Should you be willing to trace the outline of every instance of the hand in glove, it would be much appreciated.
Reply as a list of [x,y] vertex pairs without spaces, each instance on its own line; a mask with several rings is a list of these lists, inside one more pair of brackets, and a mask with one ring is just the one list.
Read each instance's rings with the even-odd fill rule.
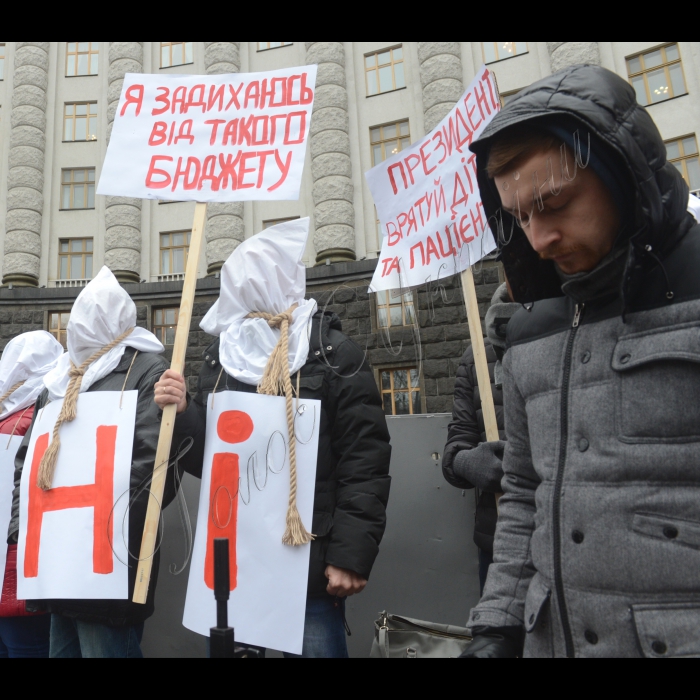
[[472,642],[458,658],[516,658],[521,654],[523,642],[523,629],[518,627],[505,627],[501,628],[482,628],[480,632],[475,634]]
[[503,476],[502,464],[505,441],[481,442],[476,448],[459,451],[454,459],[453,468],[455,475],[467,481],[483,491],[493,493],[501,493],[501,480]]

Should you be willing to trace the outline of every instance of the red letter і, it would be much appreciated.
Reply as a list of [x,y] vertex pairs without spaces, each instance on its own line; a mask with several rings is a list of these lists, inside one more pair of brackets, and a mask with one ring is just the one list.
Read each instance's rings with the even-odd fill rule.
[[136,104],[135,116],[139,116],[142,105],[144,93],[144,86],[136,84],[131,86],[126,90],[124,103],[120,112],[120,116],[124,116],[124,115],[129,104]]
[[161,87],[157,88],[160,93],[155,96],[155,101],[164,105],[160,108],[155,108],[151,111],[153,116],[159,115],[167,111],[170,107],[170,102],[168,97],[170,92],[168,87]]
[[178,134],[174,139],[174,143],[177,144],[181,140],[187,140],[191,146],[194,141],[194,135],[192,134],[193,120],[189,119],[182,122],[179,127]]
[[[236,538],[237,534],[237,514],[239,483],[239,456],[234,453],[215,453],[212,464],[209,515],[207,529],[207,542],[205,558],[205,582],[208,588],[214,590],[214,538],[229,538],[229,575],[230,591],[235,590],[237,583]],[[244,412],[231,410],[223,412],[219,417],[217,425],[217,433],[221,440],[230,444],[245,442],[253,432],[254,426],[250,416]]]
[[[146,187],[153,189],[160,189],[168,187],[171,182],[171,176],[167,171],[155,167],[159,160],[172,162],[173,158],[169,156],[152,156],[145,183]],[[164,178],[158,181],[154,180],[155,175]]]
[[278,166],[281,172],[281,176],[277,183],[268,188],[268,191],[273,191],[281,186],[286,179],[290,169],[292,160],[292,152],[290,149],[284,162],[279,156],[279,151],[276,149],[274,153],[277,166]]
[[304,105],[312,103],[314,98],[314,94],[312,89],[306,86],[306,81],[309,73],[303,73],[301,77],[300,104]]
[[167,123],[165,122],[158,121],[154,123],[152,131],[148,141],[148,146],[155,146],[163,144],[167,138]]
[[38,576],[41,533],[44,512],[93,507],[93,571],[97,574],[109,574],[113,572],[114,566],[111,544],[113,537],[114,522],[110,517],[114,503],[114,467],[117,426],[98,426],[96,433],[96,449],[95,482],[91,484],[53,488],[45,492],[36,485],[40,463],[49,443],[49,433],[39,436],[36,443],[30,472],[27,531],[24,562],[24,578],[34,578]]
[[395,168],[399,168],[403,181],[405,189],[408,189],[408,184],[406,176],[403,165],[403,160],[393,164],[388,168],[388,174],[392,187],[394,194],[398,194],[398,188],[394,176],[393,171]]

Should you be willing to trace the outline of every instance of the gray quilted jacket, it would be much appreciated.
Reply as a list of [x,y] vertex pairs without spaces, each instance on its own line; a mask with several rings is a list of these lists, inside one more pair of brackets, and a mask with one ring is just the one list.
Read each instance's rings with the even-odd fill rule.
[[[686,212],[688,187],[666,158],[664,144],[648,113],[636,104],[634,92],[624,80],[600,68],[576,66],[549,77],[523,91],[489,126],[482,141],[474,143],[485,210],[491,216],[499,205],[483,171],[490,138],[507,125],[548,114],[569,115],[585,133],[589,129],[626,164],[636,191],[630,230],[616,254],[581,281],[563,284],[564,296],[542,299],[542,290],[556,278],[521,245],[517,260],[504,258],[511,285],[535,303],[530,311],[520,310],[507,327],[509,347],[504,360],[507,441],[495,554],[482,600],[470,615],[469,628],[523,626],[525,630],[525,657],[667,657],[700,656],[700,228]],[[517,228],[512,243],[517,251],[524,235]]]

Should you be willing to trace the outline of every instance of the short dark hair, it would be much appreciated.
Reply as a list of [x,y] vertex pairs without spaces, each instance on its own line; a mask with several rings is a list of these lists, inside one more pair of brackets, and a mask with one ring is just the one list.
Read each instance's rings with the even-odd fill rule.
[[545,152],[560,145],[562,141],[555,136],[541,129],[529,127],[512,127],[497,137],[490,149],[486,169],[487,175],[491,179],[515,167],[519,162],[536,153]]

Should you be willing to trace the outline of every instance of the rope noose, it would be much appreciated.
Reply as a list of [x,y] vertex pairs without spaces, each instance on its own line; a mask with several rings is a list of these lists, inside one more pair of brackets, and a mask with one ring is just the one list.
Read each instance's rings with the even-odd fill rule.
[[266,365],[262,379],[257,389],[257,393],[276,396],[284,392],[289,441],[290,485],[289,500],[286,518],[286,529],[282,539],[283,544],[294,546],[303,545],[314,539],[314,535],[306,530],[297,508],[297,479],[296,440],[294,428],[293,395],[288,362],[288,342],[289,326],[292,321],[292,314],[299,304],[294,304],[284,312],[276,315],[262,312],[251,312],[247,318],[264,318],[270,327],[280,329],[280,339],[272,352]]
[[77,403],[83,376],[91,364],[103,356],[130,335],[134,329],[133,327],[93,354],[77,368],[72,362],[68,375],[70,379],[61,409],[53,429],[51,442],[44,454],[41,461],[37,478],[37,486],[44,491],[51,489],[60,447],[59,429],[63,423],[73,421],[77,414]]
[[0,397],[0,411],[4,403],[12,394],[24,384],[28,380],[23,380],[18,382],[14,385]]

